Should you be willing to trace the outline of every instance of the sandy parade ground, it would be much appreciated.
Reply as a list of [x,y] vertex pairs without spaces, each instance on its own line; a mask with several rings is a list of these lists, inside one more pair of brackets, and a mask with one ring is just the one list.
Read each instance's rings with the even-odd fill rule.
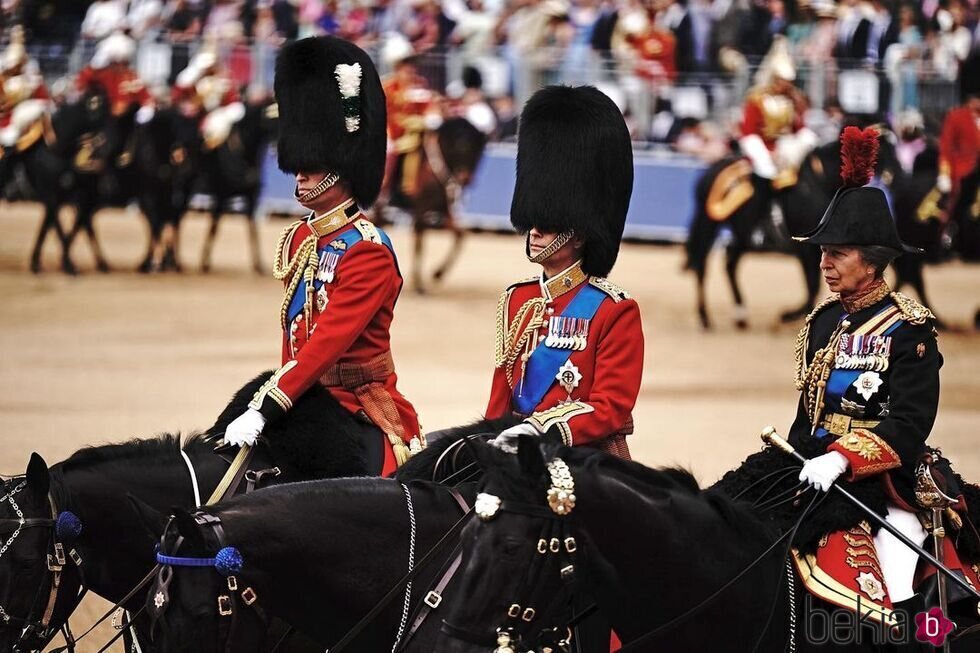
[[[223,224],[215,254],[215,273],[205,276],[196,271],[206,221],[196,215],[186,219],[182,247],[186,273],[146,276],[133,272],[145,249],[145,225],[140,216],[122,211],[103,211],[96,220],[107,256],[117,271],[107,276],[93,272],[86,242],[79,239],[73,252],[84,274],[72,279],[59,274],[53,240],[46,250],[44,273],[36,277],[26,270],[30,247],[40,216],[39,205],[0,205],[0,472],[23,473],[30,453],[37,450],[51,465],[83,446],[208,427],[234,390],[258,372],[278,365],[280,285],[269,274],[259,277],[250,273],[242,218],[228,217]],[[796,410],[797,394],[792,384],[794,338],[799,325],[777,326],[776,315],[802,298],[802,278],[795,260],[775,255],[747,256],[740,273],[750,310],[751,330],[739,333],[732,324],[732,303],[724,281],[720,254],[713,257],[709,295],[717,330],[706,334],[696,324],[693,277],[681,272],[682,248],[626,244],[611,278],[635,296],[642,308],[647,348],[643,386],[635,412],[636,433],[628,440],[635,458],[649,465],[679,464],[690,468],[703,483],[710,483],[760,446],[759,428],[771,423],[785,433]],[[535,272],[516,237],[477,234],[466,241],[464,257],[443,285],[424,297],[405,290],[397,307],[392,344],[401,390],[416,406],[428,431],[475,419],[486,405],[491,374],[495,303],[502,287]],[[944,357],[940,413],[929,443],[940,446],[965,477],[980,481],[980,453],[976,431],[980,418],[980,335],[965,330],[980,302],[980,268],[956,263],[926,271],[936,309],[957,329],[940,336]],[[266,269],[284,220],[270,220],[260,226]],[[397,227],[390,230],[405,273],[412,262],[408,229]],[[106,605],[101,601],[89,599],[72,621],[76,634]],[[80,648],[80,653],[95,651],[108,638],[108,628]],[[449,241],[440,234],[431,238],[429,251],[441,256]]]

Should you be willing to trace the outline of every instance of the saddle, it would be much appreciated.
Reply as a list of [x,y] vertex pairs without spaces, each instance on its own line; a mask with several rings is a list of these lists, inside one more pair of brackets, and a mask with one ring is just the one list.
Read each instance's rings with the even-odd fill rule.
[[722,167],[712,182],[708,192],[705,207],[708,217],[713,221],[724,222],[754,196],[755,190],[752,183],[752,165],[748,158],[738,158]]
[[[851,528],[825,533],[814,552],[802,554],[798,548],[793,551],[795,566],[807,590],[813,595],[832,604],[863,614],[870,621],[895,625],[894,606],[885,584],[870,525],[864,520]],[[969,515],[964,488],[948,462],[938,450],[930,449],[921,456],[916,467],[914,492],[917,505],[911,506],[891,490],[886,489],[892,502],[917,514],[928,536],[924,546],[949,568],[958,573],[974,588],[980,588],[980,557],[975,550],[980,537]],[[947,615],[947,605],[968,597],[958,586],[948,586],[933,566],[920,560],[914,584],[918,593],[926,597],[928,604],[940,604]]]

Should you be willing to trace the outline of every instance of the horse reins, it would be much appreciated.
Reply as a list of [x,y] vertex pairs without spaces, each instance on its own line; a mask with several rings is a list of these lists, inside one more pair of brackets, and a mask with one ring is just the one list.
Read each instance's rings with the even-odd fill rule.
[[452,173],[445,161],[436,134],[429,132],[422,137],[423,149],[431,169],[436,179],[445,190],[450,207],[456,203],[461,189],[461,185]]

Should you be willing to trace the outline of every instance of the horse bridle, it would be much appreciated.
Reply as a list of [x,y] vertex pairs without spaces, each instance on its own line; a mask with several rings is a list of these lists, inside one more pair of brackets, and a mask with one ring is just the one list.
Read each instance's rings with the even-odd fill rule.
[[[165,528],[155,557],[159,567],[156,579],[147,595],[152,604],[148,605],[152,631],[158,621],[164,614],[170,602],[169,585],[172,579],[174,566],[191,567],[213,567],[217,573],[225,578],[225,588],[217,597],[218,623],[219,636],[223,642],[226,653],[231,653],[236,650],[236,634],[238,630],[238,615],[243,606],[250,608],[267,630],[268,618],[264,611],[258,604],[258,595],[252,587],[248,586],[241,589],[237,575],[242,570],[243,560],[237,549],[226,545],[226,538],[220,518],[202,511],[197,511],[191,515],[196,524],[201,527],[205,540],[210,540],[217,551],[214,557],[206,558],[177,556],[177,552],[184,541],[184,536],[178,534],[173,547],[173,555],[166,553],[166,539],[173,523],[172,518]],[[290,633],[288,632],[271,651],[275,651]]]
[[[5,494],[0,499],[0,503],[8,503],[17,518],[0,518],[0,533],[12,528],[12,533],[0,547],[0,559],[6,553],[25,528],[51,528],[50,548],[46,553],[46,582],[42,582],[38,587],[28,613],[23,617],[12,616],[0,604],[0,625],[20,624],[21,632],[14,644],[13,650],[41,650],[60,629],[49,627],[61,592],[63,573],[70,560],[79,574],[81,591],[72,599],[76,607],[86,592],[81,557],[74,548],[69,548],[66,554],[66,544],[75,539],[81,532],[81,521],[70,511],[59,512],[53,497],[49,492],[47,499],[51,512],[51,517],[25,518],[14,497],[28,486],[23,476],[4,481]],[[62,629],[69,644],[72,638],[66,622]],[[43,609],[38,618],[33,615],[42,605]],[[19,479],[19,483],[12,485]]]
[[[535,553],[524,583],[507,609],[503,623],[490,635],[445,621],[441,627],[444,634],[477,646],[496,646],[493,653],[514,653],[531,650],[530,644],[535,643],[534,651],[570,652],[573,584],[575,577],[574,561],[577,550],[570,515],[575,504],[574,482],[567,464],[557,457],[546,465],[552,481],[547,495],[548,507],[522,502],[501,499],[494,495],[484,493],[478,494],[474,508],[480,520],[486,522],[493,520],[501,511],[545,520],[534,548]],[[556,564],[562,583],[562,589],[548,598],[533,580],[541,577],[550,564]],[[544,624],[533,640],[527,638],[534,623]]]

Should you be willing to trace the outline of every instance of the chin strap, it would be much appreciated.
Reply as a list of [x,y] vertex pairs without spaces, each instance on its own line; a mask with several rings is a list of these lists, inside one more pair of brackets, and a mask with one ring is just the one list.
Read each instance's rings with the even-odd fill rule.
[[555,236],[551,243],[537,254],[532,256],[530,253],[530,234],[526,238],[526,246],[525,250],[528,260],[533,263],[542,263],[570,241],[574,235],[574,231],[564,231]]
[[329,173],[314,187],[301,195],[298,192],[298,187],[294,192],[294,196],[301,204],[305,204],[317,198],[327,190],[332,187],[340,180],[340,176],[336,173]]

